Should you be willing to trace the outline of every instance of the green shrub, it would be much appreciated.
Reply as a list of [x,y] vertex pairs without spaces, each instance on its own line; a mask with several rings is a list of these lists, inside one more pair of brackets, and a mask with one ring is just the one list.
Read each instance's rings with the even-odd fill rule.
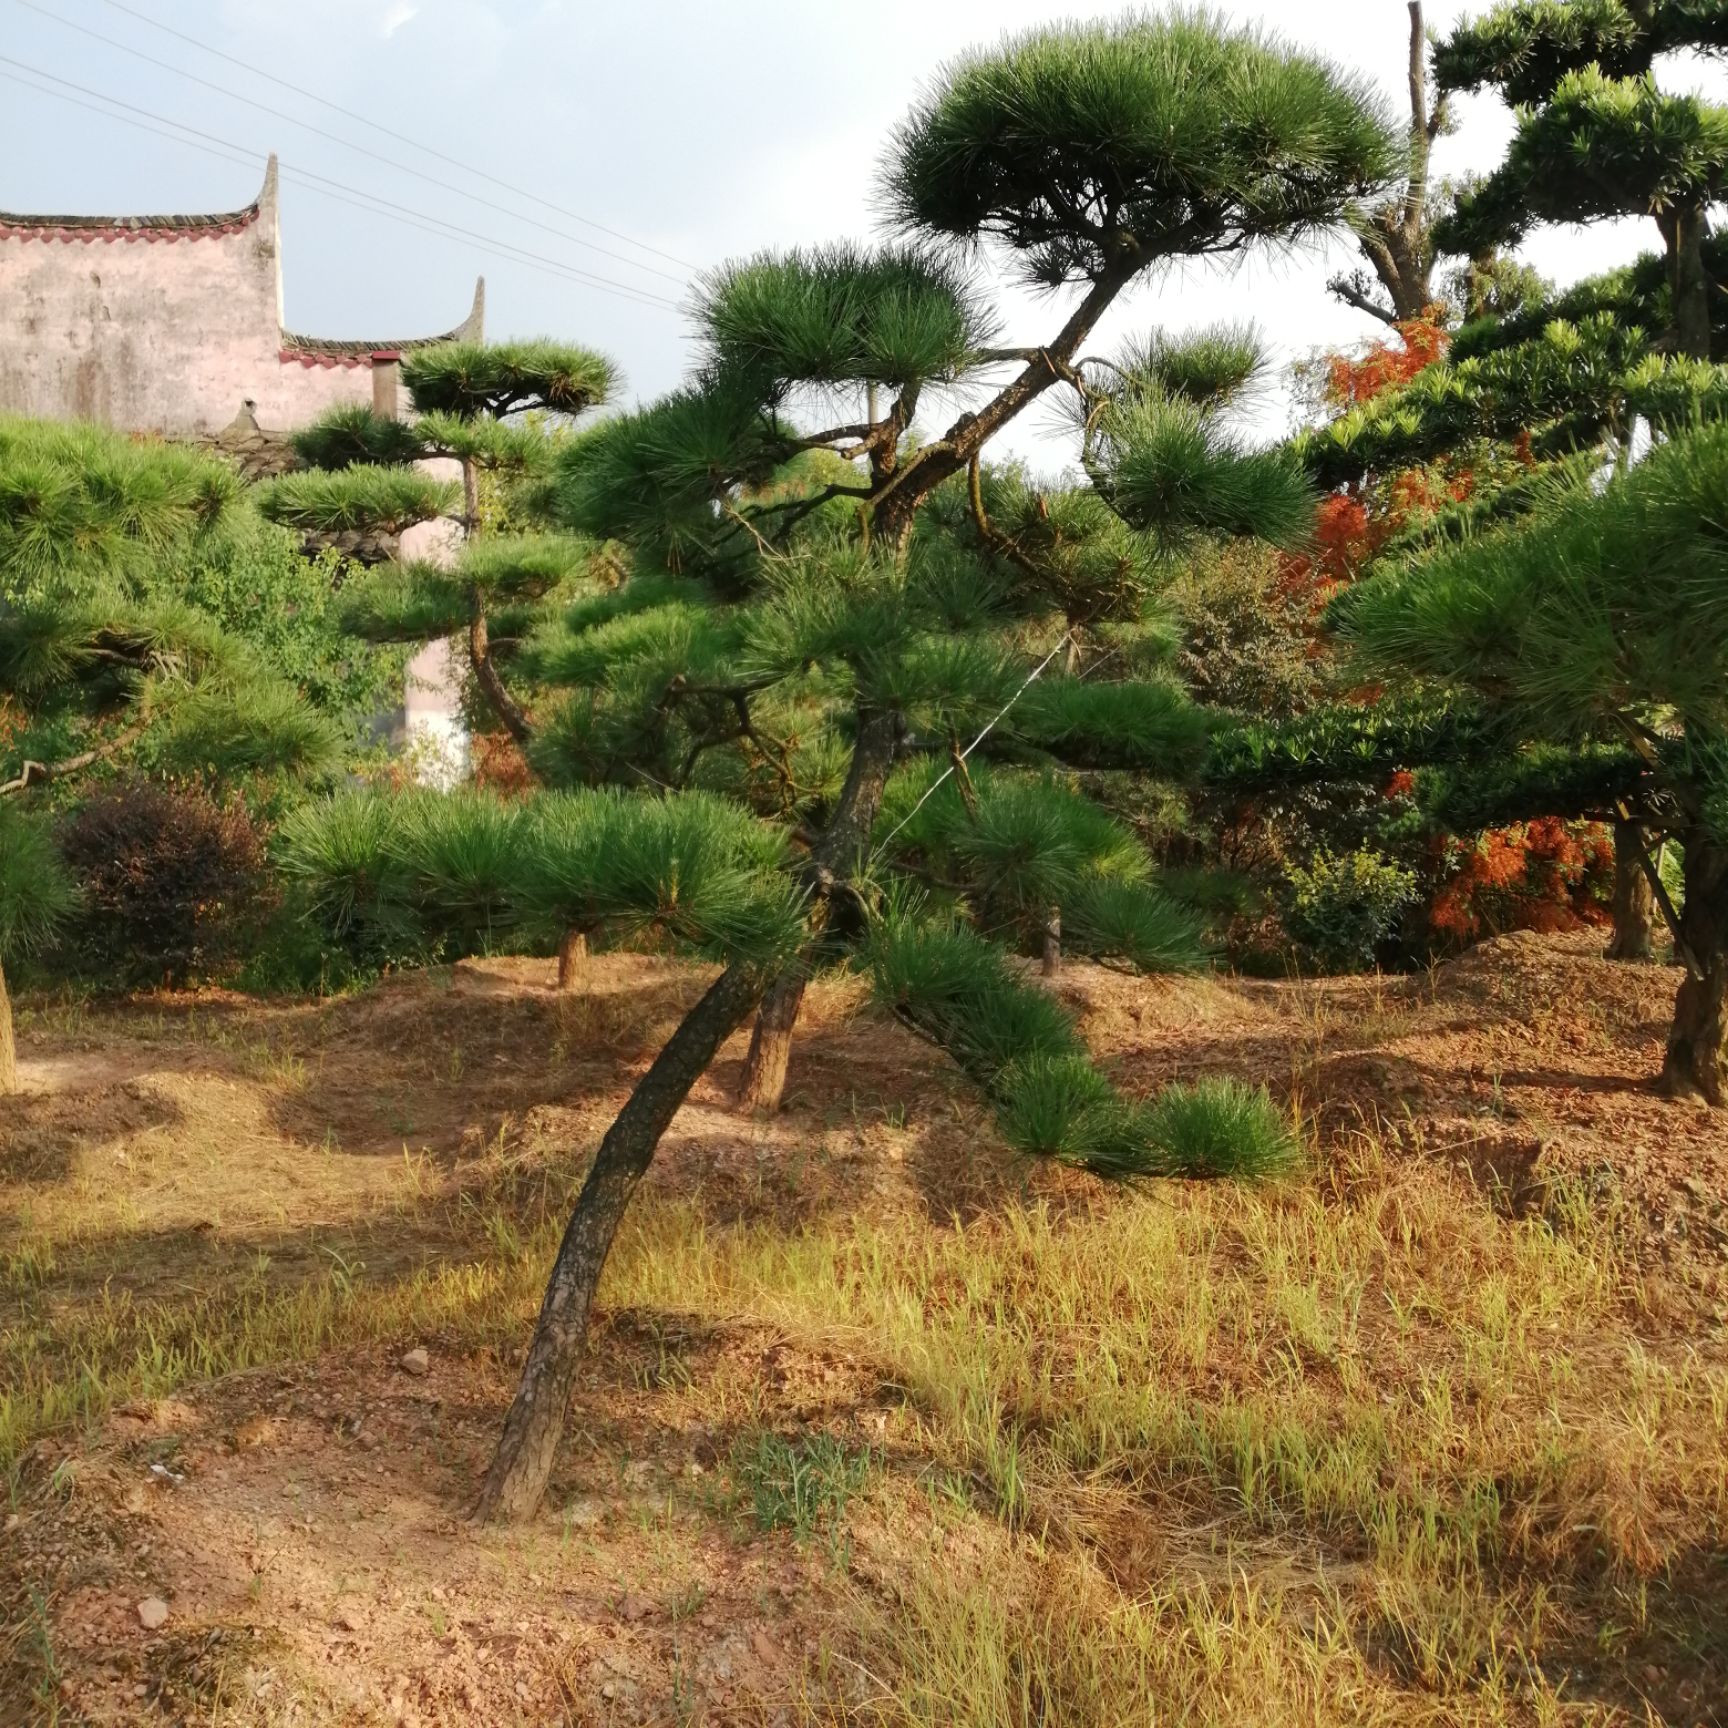
[[1286,869],[1284,924],[1305,963],[1327,972],[1362,971],[1373,967],[1376,946],[1387,936],[1400,910],[1416,896],[1415,874],[1365,846],[1343,856],[1322,849],[1305,865]]
[[1301,1152],[1288,1121],[1263,1087],[1252,1087],[1228,1077],[1169,1084],[1143,1112],[1144,1131],[1163,1159],[1167,1174],[1254,1180],[1275,1176],[1292,1168]]

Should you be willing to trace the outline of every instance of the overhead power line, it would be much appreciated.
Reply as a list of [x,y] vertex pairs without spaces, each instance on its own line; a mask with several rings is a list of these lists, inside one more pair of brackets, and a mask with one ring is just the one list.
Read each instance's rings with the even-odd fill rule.
[[185,42],[207,54],[308,99],[391,138],[585,226],[694,272],[701,266],[557,204],[380,123],[373,118],[218,49],[117,0],[101,0],[105,5],[151,27]]
[[593,242],[535,218],[507,208],[475,192],[322,128],[289,112],[242,95],[229,88],[67,18],[33,0],[16,0],[17,4],[79,34],[293,126],[488,209],[619,262],[683,286],[688,279]]
[[[514,243],[466,229],[439,217],[398,204],[284,161],[281,165],[299,182],[312,182],[308,189],[390,220],[446,238],[457,238],[494,255],[636,303],[674,312],[682,310],[679,303],[638,286],[595,276],[563,261],[517,247]],[[42,94],[231,161],[254,165],[264,153],[113,97],[1,54],[0,62],[96,100],[92,103],[2,71],[0,76]]]

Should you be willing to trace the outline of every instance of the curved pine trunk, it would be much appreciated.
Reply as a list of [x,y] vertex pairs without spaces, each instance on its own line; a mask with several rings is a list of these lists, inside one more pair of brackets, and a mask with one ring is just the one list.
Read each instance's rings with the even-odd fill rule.
[[1616,821],[1613,825],[1615,875],[1612,908],[1612,936],[1604,956],[1613,961],[1648,962],[1653,955],[1652,928],[1655,898],[1644,865],[1645,836],[1638,822]]
[[741,1108],[766,1113],[777,1112],[783,1101],[795,1029],[806,987],[806,977],[801,968],[785,972],[765,995],[758,1011],[738,1091],[738,1102]]
[[18,1091],[15,1036],[12,1010],[3,965],[0,965],[0,1096],[11,1095]]
[[761,997],[766,981],[761,972],[734,964],[719,977],[680,1024],[608,1129],[586,1178],[556,1256],[527,1358],[474,1514],[481,1522],[518,1523],[534,1515],[550,1478],[580,1358],[590,1306],[618,1226],[667,1126],[723,1042],[742,1022]]
[[561,993],[574,990],[589,954],[586,932],[582,928],[572,927],[565,932],[560,942],[558,953],[557,988]]
[[[566,1416],[592,1299],[619,1223],[675,1113],[723,1043],[765,996],[771,977],[757,968],[734,964],[726,969],[679,1025],[607,1130],[578,1197],[556,1257],[524,1368],[474,1513],[482,1522],[519,1522],[533,1515],[549,1480]],[[900,734],[900,715],[891,711],[861,711],[851,765],[831,822],[812,852],[821,906],[826,909],[839,882],[851,880],[861,866]]]
[[1662,1090],[1675,1097],[1698,1097],[1717,1108],[1728,1100],[1728,849],[1693,834],[1686,842],[1684,865],[1685,899],[1679,919],[1677,956],[1688,968],[1678,990],[1661,1079]]

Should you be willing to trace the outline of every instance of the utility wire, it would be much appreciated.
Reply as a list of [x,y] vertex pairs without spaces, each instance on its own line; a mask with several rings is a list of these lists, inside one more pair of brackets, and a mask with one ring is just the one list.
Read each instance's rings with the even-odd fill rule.
[[919,799],[910,812],[898,823],[872,852],[870,862],[873,866],[896,836],[912,821],[927,802],[984,741],[1024,694],[1073,638],[1073,630],[1065,633],[1002,707],[983,727],[967,747],[959,753],[958,761],[950,763]]
[[249,152],[241,156],[231,149],[200,143],[192,139],[180,136],[166,128],[112,112],[97,105],[38,84],[13,72],[0,70],[0,77],[36,93],[64,102],[105,118],[117,121],[235,165],[255,171],[266,158],[263,153]]
[[585,226],[694,272],[701,269],[698,265],[550,201],[391,128],[362,113],[229,54],[117,0],[101,0],[104,4],[152,28],[185,42],[207,54],[308,99],[408,146]]
[[15,0],[17,4],[60,25],[188,81],[329,141],[493,211],[638,269],[684,286],[685,278],[584,239],[532,217],[508,210],[494,201],[299,118],[293,114],[239,94],[226,87],[64,17],[33,0]]
[[[281,163],[297,181],[314,182],[307,189],[406,226],[419,228],[440,238],[457,238],[493,255],[654,309],[681,311],[679,304],[640,288],[592,275],[559,260],[547,258],[404,206],[394,204],[291,164]],[[121,114],[0,70],[0,76],[36,92],[232,162],[254,165],[263,153],[143,109],[0,54],[0,61],[128,112]],[[357,197],[371,202],[358,204]]]

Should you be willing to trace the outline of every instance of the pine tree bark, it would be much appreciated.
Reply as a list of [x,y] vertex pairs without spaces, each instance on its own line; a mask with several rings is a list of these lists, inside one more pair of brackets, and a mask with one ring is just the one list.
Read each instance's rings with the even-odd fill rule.
[[675,1031],[607,1131],[583,1185],[556,1257],[518,1388],[483,1485],[474,1516],[487,1523],[518,1523],[534,1515],[550,1478],[576,1376],[590,1306],[619,1223],[672,1118],[717,1051],[760,999],[767,980],[760,971],[736,964],[724,971]]
[[1051,978],[1058,976],[1061,969],[1062,952],[1061,947],[1061,916],[1059,906],[1052,905],[1046,909],[1042,927],[1041,973],[1044,977]]
[[[819,938],[827,925],[833,888],[854,876],[860,869],[898,737],[900,717],[892,712],[860,716],[859,734],[847,780],[828,828],[812,849],[807,872],[811,888],[813,935]],[[755,1024],[738,1091],[739,1106],[768,1114],[779,1109],[783,1100],[795,1029],[808,977],[808,965],[801,961],[775,982],[765,997]]]
[[3,966],[0,964],[0,1096],[14,1095],[19,1089],[17,1075],[15,1035],[12,1008]]
[[1686,840],[1684,860],[1685,901],[1679,916],[1676,951],[1688,971],[1679,986],[1661,1079],[1662,1090],[1674,1097],[1699,1097],[1715,1108],[1728,1101],[1728,849],[1695,833]]
[[1613,825],[1615,871],[1612,910],[1613,920],[1612,935],[1604,957],[1621,962],[1649,962],[1653,956],[1652,925],[1655,898],[1642,862],[1645,844],[1644,832],[1637,822],[1617,820]]
[[560,993],[573,991],[588,957],[588,945],[586,932],[577,926],[565,931],[560,943],[558,953],[557,986]]
[[1709,301],[1711,286],[1701,250],[1707,229],[1706,213],[1702,205],[1677,205],[1661,222],[1668,253],[1668,269],[1671,298],[1672,334],[1680,354],[1707,361],[1710,357],[1710,324]]
[[806,976],[801,967],[784,972],[766,994],[758,1011],[738,1091],[739,1107],[767,1114],[777,1111],[783,1101],[795,1029],[806,987]]

